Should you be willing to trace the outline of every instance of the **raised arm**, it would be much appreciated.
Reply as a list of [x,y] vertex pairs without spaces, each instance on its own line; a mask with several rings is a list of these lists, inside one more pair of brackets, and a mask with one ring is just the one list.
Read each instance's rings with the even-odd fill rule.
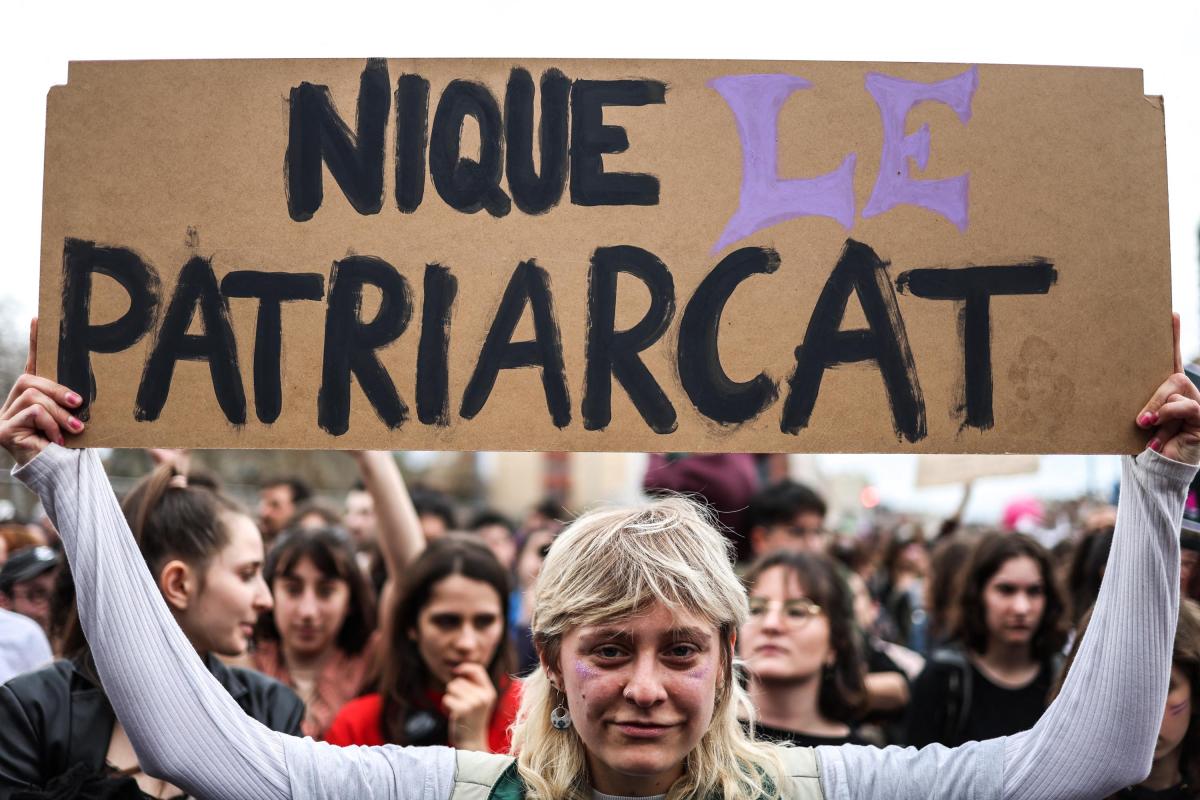
[[833,800],[875,797],[918,798],[997,797],[1013,800],[1096,798],[1141,781],[1149,771],[1167,690],[1178,609],[1179,533],[1186,491],[1200,461],[1200,393],[1182,373],[1171,375],[1137,416],[1138,425],[1154,431],[1148,450],[1124,461],[1116,534],[1091,624],[1063,690],[1033,729],[1001,739],[969,743],[953,750],[936,744],[922,749],[820,748],[818,752],[827,796]]
[[1005,739],[1004,798],[1100,798],[1144,779],[1149,771],[1166,697],[1179,599],[1179,532],[1186,489],[1196,471],[1194,465],[1175,462],[1148,450],[1124,463],[1116,533],[1090,626],[1062,692],[1033,729]]
[[355,451],[354,456],[357,462],[366,488],[372,498],[376,513],[381,550],[387,569],[387,577],[380,598],[380,630],[387,630],[388,616],[393,605],[396,579],[423,550],[425,546],[420,521],[397,463],[390,452],[378,451]]
[[79,432],[68,409],[78,407],[81,398],[46,379],[23,374],[0,411],[0,443],[17,461],[16,475],[38,494],[61,535],[75,580],[79,614],[107,696],[129,736],[144,771],[178,786],[194,796],[209,798],[386,798],[390,800],[442,800],[449,797],[454,770],[453,752],[444,748],[339,748],[274,732],[247,716],[207,670],[169,612],[132,537],[96,454],[57,446],[67,432]]
[[172,618],[143,561],[95,453],[52,446],[15,471],[16,476],[38,494],[61,535],[75,581],[79,613],[107,695],[124,726],[146,773],[163,777],[196,796],[291,798],[282,736],[249,718],[204,667],[193,647]]

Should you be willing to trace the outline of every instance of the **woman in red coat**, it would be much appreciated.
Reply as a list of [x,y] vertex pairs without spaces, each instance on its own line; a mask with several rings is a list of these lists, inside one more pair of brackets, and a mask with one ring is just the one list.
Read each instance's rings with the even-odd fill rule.
[[433,542],[410,566],[400,583],[398,596],[380,649],[375,692],[345,704],[326,733],[326,741],[339,745],[446,745],[464,749],[506,753],[510,741],[509,730],[519,704],[519,683],[509,677],[512,661],[508,639],[508,575],[482,541],[453,534]]

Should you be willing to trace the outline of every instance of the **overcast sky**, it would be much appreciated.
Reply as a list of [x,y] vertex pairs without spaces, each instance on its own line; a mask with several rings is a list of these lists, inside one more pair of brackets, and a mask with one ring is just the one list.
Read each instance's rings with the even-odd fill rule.
[[690,3],[616,0],[563,2],[354,3],[158,2],[110,2],[28,3],[6,11],[3,60],[6,101],[2,133],[6,165],[2,198],[5,257],[0,264],[0,297],[15,301],[21,319],[36,309],[45,98],[49,86],[66,81],[67,60],[255,57],[514,57],[703,58],[915,61],[1140,67],[1145,70],[1145,93],[1165,96],[1171,217],[1174,307],[1183,314],[1185,355],[1200,352],[1197,233],[1200,207],[1200,3],[1067,2],[1010,0],[1000,3],[927,2],[831,3]]

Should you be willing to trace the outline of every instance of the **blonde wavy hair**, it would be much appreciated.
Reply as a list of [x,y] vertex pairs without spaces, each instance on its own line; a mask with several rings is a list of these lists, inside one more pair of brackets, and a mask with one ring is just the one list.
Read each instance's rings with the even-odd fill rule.
[[[733,569],[729,545],[704,509],[686,498],[669,497],[641,507],[598,510],[580,517],[557,538],[545,561],[535,589],[535,604],[531,622],[534,641],[545,662],[557,663],[564,634],[575,628],[610,623],[644,614],[656,603],[698,615],[717,629],[724,658],[711,723],[695,748],[687,755],[684,774],[669,790],[667,799],[720,797],[724,800],[753,800],[778,796],[783,766],[771,745],[749,739],[738,717],[754,718],[751,703],[735,677],[731,637],[748,617],[746,594]],[[585,746],[574,727],[559,731],[550,726],[550,714],[560,696],[540,665],[524,682],[520,707],[512,732],[512,749],[530,798],[538,800],[590,800]]]

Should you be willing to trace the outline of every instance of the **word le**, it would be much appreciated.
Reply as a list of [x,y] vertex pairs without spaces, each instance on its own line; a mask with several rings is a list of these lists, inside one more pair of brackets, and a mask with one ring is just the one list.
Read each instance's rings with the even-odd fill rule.
[[[351,377],[355,378],[379,418],[392,430],[405,424],[410,414],[376,352],[404,334],[413,314],[413,293],[407,279],[389,263],[373,256],[352,256],[333,263],[327,293],[323,274],[236,270],[217,281],[210,260],[195,256],[183,266],[144,365],[136,397],[135,420],[155,421],[166,403],[176,364],[182,360],[208,362],[216,400],[229,422],[238,427],[247,423],[247,407],[228,299],[251,298],[259,301],[253,353],[254,406],[259,422],[272,424],[283,407],[280,371],[282,303],[325,300],[326,306],[317,423],[335,437],[349,430]],[[795,435],[809,424],[825,371],[844,363],[873,362],[883,377],[896,435],[914,443],[926,437],[925,405],[895,291],[958,303],[965,384],[963,424],[985,430],[993,425],[990,298],[1003,295],[1046,294],[1058,278],[1052,264],[1040,259],[1013,265],[915,269],[899,274],[894,288],[885,263],[868,245],[848,239],[817,300],[796,357],[780,419],[780,430]],[[676,301],[672,273],[654,254],[637,246],[598,247],[590,257],[584,386],[581,410],[585,430],[603,430],[611,421],[612,377],[617,379],[648,426],[661,435],[677,429],[677,411],[639,355],[662,337],[675,317]],[[68,238],[64,245],[63,312],[59,331],[58,380],[91,402],[97,395],[90,354],[122,352],[136,344],[160,317],[162,294],[158,272],[131,250]],[[737,425],[757,417],[779,398],[779,383],[764,372],[745,382],[733,381],[723,369],[717,345],[723,309],[736,288],[750,276],[775,273],[781,264],[777,251],[747,246],[729,253],[708,273],[687,302],[680,319],[675,360],[684,393],[698,413],[722,425]],[[471,420],[483,409],[502,370],[538,367],[552,423],[561,430],[572,422],[559,326],[547,272],[531,259],[517,265],[502,296],[461,399],[458,416]],[[458,281],[447,266],[428,264],[424,273],[415,394],[418,420],[424,425],[449,425],[449,337]],[[117,320],[95,326],[90,321],[93,274],[111,276],[129,296],[129,309]],[[652,300],[642,319],[626,330],[615,329],[618,276],[622,272],[644,284]],[[867,328],[841,330],[850,295],[854,294],[865,313]],[[366,286],[378,291],[381,305],[372,320],[359,317]],[[532,315],[534,338],[512,341],[526,307]],[[187,333],[198,315],[204,333]]]

